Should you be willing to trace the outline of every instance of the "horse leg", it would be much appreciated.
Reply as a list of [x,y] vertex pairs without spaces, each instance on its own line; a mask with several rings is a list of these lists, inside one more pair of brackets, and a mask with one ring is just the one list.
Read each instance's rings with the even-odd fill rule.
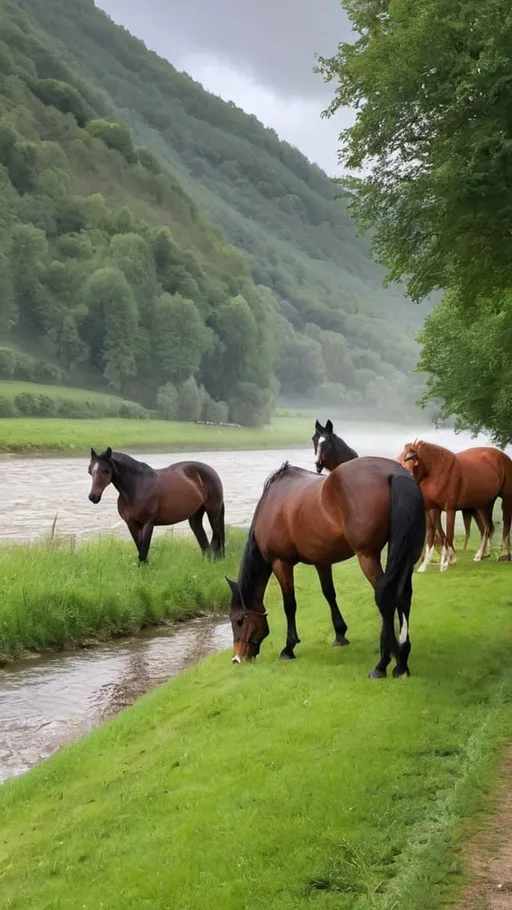
[[[387,674],[387,667],[391,660],[391,652],[388,644],[390,636],[387,622],[381,612],[382,620],[382,625],[380,641],[380,659],[377,665],[369,674],[370,679],[386,678]],[[377,593],[378,585],[384,574],[379,557],[357,554],[358,561],[364,574]]]
[[205,507],[201,506],[189,519],[189,525],[202,551],[203,555],[209,555],[210,551],[210,545],[203,526],[202,520],[205,512]]
[[211,551],[215,559],[223,558],[225,554],[225,524],[224,520],[225,512],[225,507],[223,502],[216,512],[207,509],[208,520],[212,529]]
[[453,546],[456,510],[452,509],[446,509],[446,537],[441,556],[440,567],[440,571],[446,571],[449,565],[454,565],[456,561],[455,554]]
[[129,531],[136,546],[138,554],[140,553],[140,549],[141,533],[142,528],[140,524],[134,520],[130,519],[126,523],[128,527]]
[[332,644],[335,646],[344,646],[350,643],[346,637],[347,625],[338,607],[332,574],[332,565],[318,564],[315,567],[319,576],[322,592],[329,605],[331,613],[331,617],[336,637]]
[[283,605],[287,621],[287,633],[285,646],[281,652],[280,657],[287,660],[295,659],[294,649],[296,645],[300,643],[295,620],[297,606],[295,597],[293,567],[290,563],[280,560],[276,560],[271,566],[281,588],[283,600]]
[[502,548],[502,552],[499,558],[499,561],[511,561],[511,553],[510,534],[512,515],[512,501],[508,495],[502,497],[502,515],[503,525]]
[[481,535],[483,534],[483,526],[477,512],[474,515],[472,509],[462,509],[462,513],[464,526],[465,530],[465,539],[463,549],[464,554],[467,550],[467,547],[469,542],[471,531],[471,523],[472,517],[475,517],[475,520],[479,528]]
[[139,564],[147,563],[147,559],[151,541],[154,528],[154,519],[150,518],[143,526],[141,532],[139,552]]
[[434,552],[435,534],[437,524],[437,520],[440,515],[440,510],[436,509],[432,509],[427,512],[427,538],[426,542],[425,555],[422,563],[418,569],[418,572],[425,572],[431,561]]
[[492,532],[492,515],[493,503],[491,505],[475,512],[475,519],[481,532],[481,539],[479,548],[473,559],[474,562],[480,562],[484,557],[487,547],[488,541]]
[[408,665],[408,660],[411,649],[411,644],[409,635],[410,623],[410,613],[413,590],[411,576],[405,584],[397,605],[397,609],[400,629],[399,634],[399,657],[396,665],[393,671],[393,678],[400,678],[404,676],[410,676],[410,671]]

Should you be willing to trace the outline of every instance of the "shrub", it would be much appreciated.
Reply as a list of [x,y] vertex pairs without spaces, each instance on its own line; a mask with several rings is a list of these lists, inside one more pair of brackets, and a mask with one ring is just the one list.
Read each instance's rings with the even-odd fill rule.
[[0,378],[9,379],[15,375],[16,361],[16,356],[14,351],[8,348],[0,348]]
[[178,410],[179,419],[186,421],[196,421],[200,419],[201,414],[202,396],[200,391],[194,378],[191,377],[180,386],[178,391],[179,397],[179,412]]
[[13,400],[5,395],[0,395],[0,417],[4,418],[7,417],[9,418],[18,416],[18,412]]
[[123,401],[119,408],[119,417],[127,419],[142,419],[144,420],[149,419],[150,415],[149,411],[141,405],[135,402]]
[[158,390],[156,403],[158,415],[166,420],[177,420],[179,412],[179,397],[178,392],[173,383],[168,382]]

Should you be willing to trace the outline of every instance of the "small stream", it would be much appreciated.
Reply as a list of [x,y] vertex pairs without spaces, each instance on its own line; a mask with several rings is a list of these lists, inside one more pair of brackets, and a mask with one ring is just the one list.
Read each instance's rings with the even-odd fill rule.
[[[231,646],[231,625],[225,620],[200,619],[177,627],[146,631],[132,638],[102,644],[91,649],[30,658],[0,670],[0,783],[22,773],[48,757],[62,745],[76,740],[154,687],[158,686],[201,658]],[[108,488],[99,506],[93,506],[87,498],[90,487],[86,457],[45,458],[0,456],[0,543],[37,539],[48,532],[57,513],[57,533],[83,538],[98,532],[127,534],[125,526],[117,514],[115,489]],[[227,524],[247,528],[267,476],[285,460],[313,470],[313,445],[309,442],[305,447],[276,451],[134,454],[156,468],[187,458],[203,460],[218,470],[224,485]],[[393,458],[399,453],[406,441],[422,436],[456,451],[470,446],[488,444],[488,440],[425,427],[402,428],[345,426],[342,435],[362,455],[375,454]]]
[[0,671],[0,782],[21,774],[48,757],[61,746],[75,741],[133,702],[141,695],[171,678],[204,657],[229,647],[232,642],[231,624],[227,621],[202,618],[164,630],[144,631],[135,637],[107,643],[85,650],[30,659],[8,666]]

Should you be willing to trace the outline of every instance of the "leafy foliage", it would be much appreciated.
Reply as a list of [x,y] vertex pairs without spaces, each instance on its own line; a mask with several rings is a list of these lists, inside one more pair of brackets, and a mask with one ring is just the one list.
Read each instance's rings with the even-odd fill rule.
[[345,5],[358,39],[353,44],[343,43],[333,59],[320,59],[319,70],[337,85],[328,116],[347,103],[357,108],[356,124],[342,133],[342,157],[350,169],[370,168],[366,177],[345,181],[353,193],[350,207],[364,228],[374,228],[373,245],[391,279],[407,278],[409,294],[417,301],[439,288],[448,293],[440,307],[428,317],[420,339],[425,344],[419,368],[430,373],[429,390],[423,401],[441,400],[441,415],[455,415],[459,427],[490,430],[499,443],[512,442],[510,401],[511,375],[507,365],[512,279],[512,265],[507,242],[512,223],[511,167],[512,163],[512,8],[506,0],[454,2],[447,0],[346,0]]
[[[323,172],[252,117],[211,95],[114,24],[88,0],[9,0],[0,27],[0,191],[6,203],[0,215],[0,287],[9,289],[0,299],[0,323],[19,346],[38,344],[42,359],[56,363],[68,382],[89,385],[103,383],[153,409],[163,386],[203,388],[200,413],[225,414],[226,403],[231,421],[257,425],[269,419],[277,394],[312,396],[325,380],[339,385],[346,405],[388,408],[390,386],[411,409],[414,401],[405,380],[417,357],[411,335],[419,323],[396,289],[382,290],[380,272],[369,260],[366,244],[356,239],[344,202],[335,201],[333,187]],[[201,210],[220,227],[205,222]]]

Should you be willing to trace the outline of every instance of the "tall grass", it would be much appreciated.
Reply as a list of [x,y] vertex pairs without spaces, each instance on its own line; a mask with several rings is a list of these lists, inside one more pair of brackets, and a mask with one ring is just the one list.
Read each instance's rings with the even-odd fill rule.
[[154,541],[150,550],[149,565],[138,567],[135,545],[111,537],[95,539],[75,548],[73,540],[55,539],[42,544],[0,547],[0,658],[7,659],[29,650],[77,645],[95,639],[133,632],[146,625],[166,620],[184,620],[204,611],[225,610],[229,602],[229,590],[223,574],[236,574],[244,539],[244,533],[232,531],[228,535],[226,560],[211,563],[204,559],[195,541],[178,535],[167,535]]

